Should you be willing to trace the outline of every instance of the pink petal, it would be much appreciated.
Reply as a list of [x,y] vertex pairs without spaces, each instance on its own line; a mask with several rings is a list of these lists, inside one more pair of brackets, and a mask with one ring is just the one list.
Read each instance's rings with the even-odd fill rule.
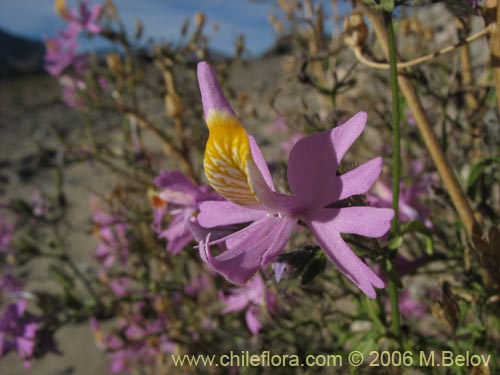
[[255,161],[252,159],[248,161],[248,180],[259,202],[269,210],[274,213],[293,214],[297,212],[300,206],[300,202],[295,197],[282,194],[272,191],[264,177],[261,173],[258,166]]
[[288,179],[291,190],[306,208],[316,208],[326,205],[331,196],[339,195],[341,186],[337,185],[336,171],[345,153],[362,132],[365,126],[367,116],[365,112],[359,112],[344,124],[331,130],[319,133],[300,139],[294,146],[289,154]]
[[166,250],[174,254],[178,254],[183,248],[189,244],[189,242],[193,241],[193,238],[188,228],[186,223],[181,215],[177,215],[169,225],[168,229],[167,229],[160,233],[159,238],[167,238],[168,240]]
[[332,222],[324,222],[321,217],[317,218],[312,215],[305,221],[313,233],[320,246],[323,248],[327,255],[337,266],[342,273],[343,273],[370,298],[376,298],[376,293],[374,287],[379,288],[384,288],[384,282],[365,264],[361,260],[349,247],[343,240]]
[[377,238],[383,236],[390,229],[391,223],[394,213],[392,209],[382,208],[356,206],[354,207],[347,207],[338,209],[332,208],[327,208],[319,210],[314,213],[314,219],[322,223],[331,223],[339,233],[348,233]]
[[224,239],[228,250],[214,258],[211,254],[209,246],[214,243],[204,242],[200,242],[200,256],[204,261],[212,270],[221,274],[229,281],[236,284],[244,284],[254,275],[261,266],[262,258],[265,252],[269,249],[273,249],[274,254],[277,234],[275,230],[276,226],[280,223],[280,219],[273,217],[266,217],[251,225],[250,229],[246,228]]
[[223,93],[213,69],[205,62],[200,62],[197,66],[197,74],[200,91],[201,93],[204,112],[205,117],[207,117],[209,112],[213,110],[222,111],[228,113],[233,116],[235,116],[235,114]]
[[238,293],[227,296],[223,295],[222,294],[221,298],[225,304],[225,308],[221,311],[222,314],[226,314],[230,312],[234,312],[243,310],[247,305],[248,305],[249,301],[246,295],[242,293]]
[[228,201],[206,201],[201,203],[199,207],[200,211],[197,217],[198,222],[202,227],[211,228],[219,226],[237,224],[255,221],[261,219],[268,214],[264,211],[255,209],[251,209]]
[[285,247],[297,224],[297,220],[288,220],[282,219],[280,223],[276,227],[275,239],[267,250],[264,254],[262,260],[261,265],[265,266],[274,260],[283,249]]
[[251,305],[248,309],[245,315],[247,326],[253,335],[257,335],[262,327],[262,325],[259,320],[260,312],[260,311],[259,307]]
[[252,156],[255,163],[257,167],[262,175],[268,186],[272,191],[275,191],[273,180],[267,165],[260,149],[257,144],[253,136],[248,136],[251,149]]
[[377,157],[346,173],[338,177],[338,182],[341,187],[340,196],[337,197],[336,200],[341,200],[357,194],[363,194],[367,192],[375,182],[381,173],[382,159],[383,158]]
[[250,226],[249,230],[244,230],[234,233],[223,242],[228,250],[221,254],[216,258],[221,261],[227,260],[242,253],[248,253],[254,251],[254,249],[261,249],[263,245],[267,248],[272,241],[272,239],[277,235],[276,228],[280,225],[279,220],[269,217],[268,217],[256,222]]

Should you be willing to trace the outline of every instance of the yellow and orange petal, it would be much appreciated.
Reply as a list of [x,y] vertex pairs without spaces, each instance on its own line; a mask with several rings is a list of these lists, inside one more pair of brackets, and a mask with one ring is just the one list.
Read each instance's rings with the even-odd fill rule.
[[210,134],[205,151],[204,166],[206,175],[210,185],[223,197],[235,203],[245,206],[253,206],[261,204],[259,203],[249,181],[249,165],[252,161],[251,149],[247,133],[236,117],[224,111],[211,110],[206,118]]

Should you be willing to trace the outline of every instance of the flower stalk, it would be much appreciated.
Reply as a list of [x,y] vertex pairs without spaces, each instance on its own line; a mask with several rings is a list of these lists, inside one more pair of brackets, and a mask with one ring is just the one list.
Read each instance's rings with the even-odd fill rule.
[[[399,231],[398,213],[399,209],[399,201],[401,169],[400,120],[400,108],[398,78],[396,50],[393,22],[391,12],[383,12],[387,30],[387,42],[389,55],[390,69],[390,79],[392,98],[392,129],[393,163],[392,168],[393,172],[392,187],[393,192],[392,207],[394,211],[394,216],[391,223],[391,235],[396,237]],[[388,284],[391,309],[391,325],[392,331],[399,344],[402,345],[402,338],[400,326],[400,318],[397,287],[393,279],[390,277]],[[388,271],[392,271],[393,265],[389,260]]]
[[[407,76],[399,75],[399,86],[414,116],[418,128],[420,132],[425,145],[441,177],[460,218],[469,236],[476,232],[477,224],[471,207],[447,158],[434,132],[413,84]],[[360,5],[369,20],[387,58],[389,54],[386,31],[383,23],[378,14],[364,6]]]

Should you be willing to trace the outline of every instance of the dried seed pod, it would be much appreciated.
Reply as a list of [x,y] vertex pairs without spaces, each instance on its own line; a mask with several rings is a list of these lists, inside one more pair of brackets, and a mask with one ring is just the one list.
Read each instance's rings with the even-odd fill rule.
[[460,318],[460,310],[459,306],[451,292],[451,288],[448,282],[444,282],[442,289],[442,300],[435,303],[431,306],[432,315],[442,323],[449,328],[450,331],[453,332],[457,329]]
[[472,236],[472,241],[474,245],[476,255],[480,264],[488,271],[489,279],[486,285],[494,288],[495,284],[500,285],[500,232],[498,228],[492,226],[489,231],[487,240],[481,238],[477,236]]
[[344,40],[347,45],[352,48],[361,48],[364,44],[368,36],[368,29],[364,21],[363,16],[361,12],[355,11],[344,20]]

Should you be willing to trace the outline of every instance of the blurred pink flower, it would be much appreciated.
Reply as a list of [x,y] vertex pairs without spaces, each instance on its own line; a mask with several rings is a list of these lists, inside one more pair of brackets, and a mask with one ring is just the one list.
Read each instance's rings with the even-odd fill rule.
[[[378,157],[340,176],[336,176],[336,171],[345,153],[362,132],[366,123],[366,113],[360,112],[345,123],[333,129],[303,138],[296,143],[290,152],[288,166],[288,181],[293,195],[285,195],[276,192],[269,170],[253,137],[247,135],[224,96],[213,71],[207,63],[198,64],[198,76],[205,117],[210,133],[205,153],[205,171],[209,182],[215,190],[229,201],[201,202],[198,222],[206,228],[239,223],[252,223],[243,229],[219,240],[200,242],[200,255],[209,267],[233,283],[242,284],[249,280],[259,269],[273,261],[284,248],[300,220],[308,226],[319,244],[330,258],[344,274],[368,296],[372,298],[376,296],[375,288],[384,288],[384,282],[349,248],[339,233],[350,233],[373,237],[381,237],[388,231],[393,214],[391,209],[368,207],[346,207],[332,208],[332,204],[354,195],[365,193],[380,175],[382,159]],[[223,242],[227,250],[216,257],[212,256],[209,246]]]
[[78,34],[83,31],[86,31],[91,34],[99,34],[102,30],[101,26],[97,23],[101,14],[102,6],[103,5],[97,4],[90,8],[90,0],[85,0],[81,1],[78,10],[70,9],[66,6],[66,2],[58,0],[56,3],[56,9],[62,18],[68,22],[68,27],[73,30]]
[[206,275],[202,275],[192,279],[184,288],[184,292],[188,295],[192,297],[196,296],[197,294],[203,290],[207,289],[210,284],[211,286],[211,279]]
[[[194,240],[198,241],[206,236],[207,231],[199,226],[195,215],[201,202],[208,200],[220,199],[216,194],[211,192],[209,187],[205,185],[197,186],[192,183],[188,178],[179,171],[161,171],[159,175],[155,178],[154,183],[159,190],[158,194],[153,199],[154,212],[153,229],[158,233],[160,238],[168,238],[166,250],[174,254],[178,254],[187,244]],[[172,218],[167,228],[163,228],[163,220],[169,214]]]
[[[425,224],[428,228],[432,228],[432,223],[429,218],[429,209],[420,201],[424,196],[430,193],[432,185],[436,181],[432,174],[422,175],[423,165],[417,161],[412,163],[409,172],[410,177],[417,181],[412,184],[406,186],[402,181],[400,187],[399,210],[399,219],[404,222],[419,220]],[[392,198],[393,196],[391,187],[387,184],[381,181],[377,181],[367,197],[371,204],[380,207],[392,207]]]
[[[409,289],[405,289],[400,292],[399,297],[399,310],[402,315],[407,319],[412,318],[420,318],[426,315],[429,311],[428,306],[419,299],[413,296]],[[390,312],[390,303],[385,305],[389,307]]]
[[0,218],[0,252],[5,254],[10,253],[11,249],[10,248],[10,244],[12,240],[13,232],[14,229],[12,224],[8,223],[2,218]]
[[23,363],[23,365],[26,369],[30,367],[30,359],[33,355],[36,343],[36,336],[39,329],[39,324],[36,318],[26,314],[26,301],[22,299],[6,306],[0,319],[0,359],[12,350],[16,350]]
[[167,332],[167,321],[164,316],[159,315],[154,318],[146,318],[143,310],[144,303],[140,303],[135,306],[131,315],[124,318],[120,318],[113,330],[113,334],[107,335],[103,333],[98,321],[94,318],[90,320],[90,326],[95,338],[98,347],[109,353],[111,359],[110,368],[111,373],[131,373],[140,366],[151,366],[155,365],[162,354],[168,353],[173,351],[175,347],[174,343],[168,339]]
[[95,228],[95,234],[99,241],[97,249],[94,255],[101,263],[104,270],[109,269],[114,263],[117,257],[122,265],[126,265],[129,253],[129,244],[127,236],[128,224],[121,218],[115,215],[111,215],[101,210],[95,200],[91,198],[92,218]]
[[110,280],[109,282],[109,286],[114,295],[119,299],[127,295],[129,291],[129,281],[128,277],[120,276],[122,277],[117,277]]
[[302,138],[306,135],[300,131],[291,130],[286,120],[283,116],[280,116],[272,123],[270,127],[273,132],[278,132],[283,133],[287,135],[287,139],[281,143],[281,148],[288,154],[296,143]]
[[71,30],[67,30],[65,31],[58,31],[56,38],[45,37],[46,45],[46,52],[44,57],[46,70],[53,76],[59,76],[63,71],[74,63],[77,59],[77,43],[76,39],[77,35]]
[[47,208],[47,203],[42,193],[38,189],[33,192],[31,202],[32,200],[32,211],[34,216],[39,217],[43,216],[47,213],[48,207]]
[[276,304],[274,293],[266,289],[263,279],[258,272],[254,278],[242,287],[230,289],[230,295],[225,295],[221,291],[220,296],[226,307],[222,310],[222,314],[226,314],[232,312],[238,312],[246,309],[245,317],[247,326],[253,335],[257,335],[262,326],[261,319],[261,308],[265,308],[271,313],[275,310]]
[[81,108],[85,107],[85,101],[79,96],[79,92],[83,91],[86,87],[85,83],[81,80],[66,75],[59,78],[59,82],[63,88],[63,100],[69,107],[74,108]]

